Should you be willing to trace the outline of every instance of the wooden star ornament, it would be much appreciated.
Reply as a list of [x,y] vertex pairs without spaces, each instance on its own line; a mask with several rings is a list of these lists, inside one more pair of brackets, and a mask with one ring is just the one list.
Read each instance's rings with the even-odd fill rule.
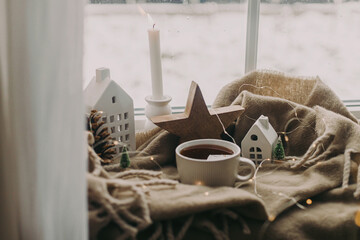
[[235,119],[241,115],[244,110],[244,108],[239,105],[235,105],[213,109],[208,109],[198,84],[193,81],[191,85],[184,113],[158,116],[152,117],[151,120],[154,124],[180,137],[182,142],[195,139],[209,138],[220,139],[221,134],[225,128],[231,124]]

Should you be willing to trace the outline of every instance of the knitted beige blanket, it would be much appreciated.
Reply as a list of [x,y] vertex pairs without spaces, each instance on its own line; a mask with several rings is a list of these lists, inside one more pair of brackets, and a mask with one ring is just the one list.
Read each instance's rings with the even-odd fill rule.
[[356,239],[360,223],[359,204],[360,188],[357,182],[360,157],[360,127],[356,119],[345,107],[335,94],[318,78],[303,78],[287,76],[281,73],[266,71],[255,71],[223,87],[214,101],[213,108],[237,104],[243,105],[245,112],[227,130],[239,144],[252,125],[260,115],[268,116],[270,122],[277,132],[286,136],[286,160],[279,162],[264,161],[258,167],[255,178],[245,183],[236,183],[235,187],[219,187],[215,188],[182,184],[178,182],[174,151],[178,143],[177,137],[159,129],[137,135],[137,154],[131,158],[132,170],[123,171],[118,165],[109,166],[104,169],[90,147],[88,183],[89,205],[90,239],[99,239],[227,239]]

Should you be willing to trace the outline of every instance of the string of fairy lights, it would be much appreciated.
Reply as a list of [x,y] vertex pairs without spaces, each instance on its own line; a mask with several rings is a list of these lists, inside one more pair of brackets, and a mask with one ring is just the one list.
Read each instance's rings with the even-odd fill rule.
[[[254,193],[260,198],[264,197],[258,192],[257,185],[258,181],[257,180],[268,175],[270,175],[277,171],[282,165],[278,166],[271,171],[269,171],[262,175],[258,176],[259,171],[265,162],[270,163],[283,163],[286,161],[282,161],[271,159],[263,159],[256,167],[254,175],[251,179],[247,180],[251,183],[253,183],[254,189]],[[289,143],[289,137],[288,135],[296,131],[301,127],[311,127],[315,132],[315,128],[310,124],[304,124],[301,126],[299,126],[290,131],[286,131],[289,125],[293,121],[298,121],[299,123],[303,123],[302,119],[299,118],[296,107],[290,101],[286,101],[289,105],[294,111],[294,117],[292,118],[285,124],[284,131],[277,132],[277,134],[283,134],[285,142]],[[306,209],[306,207],[300,203],[293,197],[288,195],[283,192],[279,192],[271,191],[272,194],[282,197],[288,200],[293,202],[298,208],[302,210]],[[258,86],[251,84],[242,84],[238,90],[240,93],[244,87],[252,87],[258,89],[264,89],[271,90],[276,95],[281,98],[285,98],[282,96],[270,86]],[[235,140],[226,130],[218,115],[217,117],[222,127],[225,134],[236,144]],[[308,206],[312,204],[312,199],[308,198],[305,202]],[[271,222],[275,220],[276,216],[270,215],[268,219]],[[290,160],[291,162],[295,162],[297,158],[295,157],[291,157],[285,160]],[[248,118],[254,122],[257,120],[245,114],[244,117]],[[322,119],[324,122],[325,123],[324,119]]]
[[[298,165],[305,162],[307,159],[296,157],[291,157],[287,156],[284,161],[269,159],[262,160],[256,167],[254,175],[248,182],[253,184],[254,190],[253,190],[257,197],[263,198],[258,189],[258,180],[274,173],[285,163],[293,164],[297,161]],[[289,135],[301,128],[309,127],[314,131],[316,130],[311,123],[307,124],[298,116],[297,109],[290,101],[286,101],[294,111],[294,117],[288,120],[284,127],[284,131],[276,132],[282,136],[287,145],[289,141]],[[301,210],[305,210],[307,208],[294,197],[290,196],[283,192],[269,191],[276,196],[281,197],[291,202]],[[319,154],[321,150],[325,151],[324,141],[315,141],[311,147],[314,151],[309,153],[307,157]],[[244,87],[251,87],[262,90],[265,89],[269,90],[279,97],[284,99],[286,99],[282,96],[270,86],[259,86],[251,84],[243,84],[239,89],[240,93]],[[266,220],[260,230],[260,240],[271,222],[275,221],[276,217],[275,215],[269,214],[267,222]],[[140,153],[144,156],[148,156],[150,161],[154,163],[160,170],[163,170],[161,166],[152,155],[143,151],[129,151],[130,154]],[[275,164],[279,163],[279,165],[270,171],[267,171],[261,175],[258,174],[265,163]],[[219,116],[215,113],[222,127],[223,131],[229,138],[232,142],[236,144],[235,139],[226,130]],[[293,121],[297,121],[303,124],[298,126],[290,131],[287,131],[288,127]],[[355,213],[354,221],[357,226],[360,227],[360,210]],[[127,146],[125,143],[114,140],[112,148],[115,148],[119,146]],[[308,206],[313,204],[313,201],[310,197],[303,201]],[[208,190],[203,193],[203,197],[207,197],[211,194]],[[247,115],[243,116],[255,122],[257,119],[252,118]],[[120,158],[123,153],[120,153],[114,156],[114,159]],[[149,190],[147,186],[143,185],[142,187],[145,192]],[[325,119],[321,118],[321,119],[326,127]],[[100,112],[96,113],[101,115],[104,113]],[[105,141],[96,143],[99,145]],[[97,132],[102,130],[97,128]],[[319,164],[319,162],[312,161],[317,164]],[[89,127],[92,127],[91,123]]]
[[[254,176],[248,181],[253,182],[254,188],[254,192],[260,199],[263,196],[258,192],[257,185],[258,181],[257,180],[261,178],[271,174],[278,170],[279,166],[271,171],[264,174],[260,176],[258,176],[259,171],[265,162],[273,163],[276,162],[280,163],[284,163],[284,161],[281,161],[269,159],[264,159],[257,165]],[[298,116],[296,107],[292,105],[290,101],[287,102],[294,111],[294,117],[287,122],[285,126],[285,131],[277,132],[279,134],[284,134],[284,139],[287,143],[289,140],[289,134],[295,132],[300,126],[288,132],[286,130],[291,121],[295,120],[299,122],[303,122]],[[295,198],[288,195],[282,192],[272,192],[273,194],[278,196],[283,197],[291,201],[298,207],[301,209],[305,209],[306,207],[299,203]],[[245,87],[251,87],[263,90],[264,89],[270,90],[279,97],[283,98],[279,93],[269,86],[258,86],[251,84],[244,84],[239,88],[239,92]],[[154,156],[148,154],[143,151],[129,151],[129,153],[138,153],[147,154],[150,161],[154,163],[161,171],[162,169],[161,165],[155,160]],[[220,124],[224,132],[232,141],[232,142],[236,144],[235,140],[226,130],[219,116],[215,113]],[[126,144],[115,140],[113,141],[114,145],[113,147],[115,148],[120,145],[121,146],[126,146]],[[120,153],[113,157],[115,159],[120,158],[123,153]],[[252,118],[245,114],[245,117],[255,122],[257,120]],[[306,202],[308,205],[312,204],[312,200],[308,198]],[[311,125],[312,124],[308,124],[300,127],[310,127],[314,129]],[[203,196],[209,196],[210,192],[205,192]],[[293,157],[290,158],[294,162],[297,160]],[[275,218],[271,216],[270,219],[274,220]],[[102,112],[98,112],[97,114],[102,114]]]
[[[299,158],[295,157],[286,158],[284,162],[282,161],[270,159],[265,159],[260,162],[256,167],[255,173],[253,177],[247,182],[253,183],[254,189],[254,193],[260,198],[264,198],[258,191],[257,184],[258,186],[258,179],[270,175],[276,171],[282,166],[281,164],[273,169],[272,171],[268,171],[265,173],[259,176],[259,172],[262,167],[264,163],[282,163],[290,161],[294,162]],[[285,142],[289,142],[289,134],[290,134],[296,131],[300,128],[308,127],[315,131],[315,129],[310,122],[310,124],[306,123],[300,126],[300,125],[290,131],[287,131],[289,124],[294,121],[298,121],[300,123],[304,123],[298,115],[296,106],[294,106],[291,101],[286,101],[289,105],[294,111],[294,117],[292,118],[285,124],[284,131],[279,131],[278,134],[282,134]],[[304,210],[306,207],[298,202],[294,197],[289,196],[283,192],[278,192],[272,191],[271,193],[277,196],[282,197],[290,201],[300,209]],[[262,90],[266,89],[272,91],[276,95],[281,98],[286,99],[271,87],[269,86],[259,86],[252,84],[243,84],[239,89],[240,93],[244,87],[250,87]],[[148,154],[143,151],[129,151],[129,153],[140,153],[144,154],[148,156],[150,161],[154,163],[160,170],[163,170],[161,166],[152,155]],[[235,139],[227,132],[219,116],[215,113],[219,122],[220,123],[225,134],[230,138],[232,142],[236,143]],[[115,148],[120,145],[121,146],[126,146],[126,144],[122,142],[117,141],[113,141],[114,145],[113,147]],[[308,198],[305,202],[307,205],[311,205],[313,203],[312,199]],[[276,216],[270,215],[268,220],[271,222],[275,220]],[[247,115],[243,116],[255,122],[257,119],[252,118]],[[206,197],[210,195],[210,191],[205,191],[203,195]],[[119,153],[114,157],[115,159],[121,157],[122,153]],[[323,143],[319,142],[318,144],[322,144],[322,148],[324,148]],[[102,114],[102,112],[98,112],[97,114]],[[319,147],[315,145],[314,148]],[[324,119],[321,120],[325,123]],[[360,213],[359,218],[360,220]]]

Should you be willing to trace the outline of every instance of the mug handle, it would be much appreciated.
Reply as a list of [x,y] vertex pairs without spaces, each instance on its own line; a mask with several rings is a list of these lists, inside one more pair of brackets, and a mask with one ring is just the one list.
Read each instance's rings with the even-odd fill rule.
[[238,180],[242,181],[246,181],[250,179],[254,176],[256,168],[254,162],[251,160],[246,158],[240,157],[238,159],[239,163],[243,164],[245,163],[249,167],[251,171],[248,175],[242,176],[238,174],[237,177]]

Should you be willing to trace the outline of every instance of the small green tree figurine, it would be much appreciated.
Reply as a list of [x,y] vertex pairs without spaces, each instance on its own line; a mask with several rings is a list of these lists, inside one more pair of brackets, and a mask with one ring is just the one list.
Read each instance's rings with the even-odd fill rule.
[[125,145],[122,149],[121,157],[120,162],[120,167],[124,168],[128,168],[130,165],[130,158],[127,151],[127,147]]
[[284,159],[285,156],[284,149],[280,136],[279,135],[276,146],[273,153],[275,159],[280,160]]

